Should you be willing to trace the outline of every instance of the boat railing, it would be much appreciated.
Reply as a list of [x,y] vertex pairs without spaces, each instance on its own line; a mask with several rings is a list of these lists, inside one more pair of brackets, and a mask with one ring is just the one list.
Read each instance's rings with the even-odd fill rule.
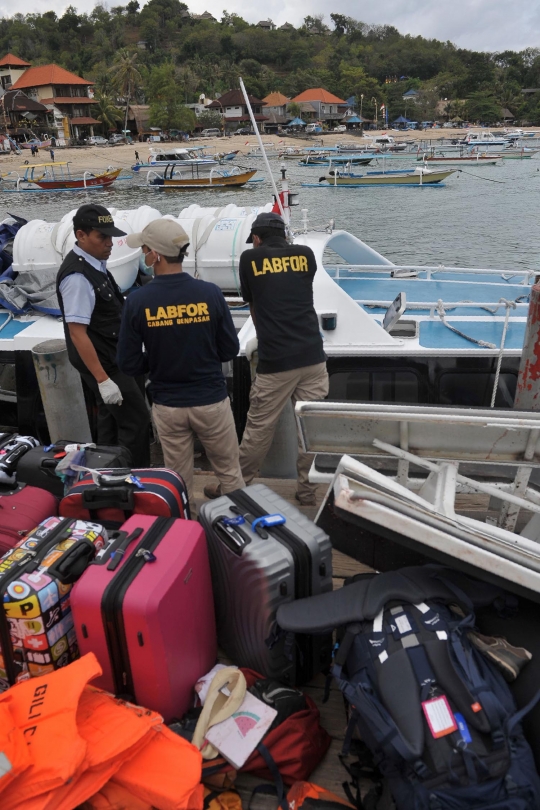
[[[450,314],[450,311],[457,308],[474,309],[485,309],[487,314],[496,315],[499,309],[506,310],[507,304],[503,298],[496,302],[492,301],[485,302],[463,301],[443,301],[444,310],[446,314]],[[407,299],[405,311],[416,310],[418,311],[429,310],[430,318],[434,318],[439,315],[440,304],[439,300],[434,302],[422,301],[411,301]],[[391,299],[386,300],[364,299],[354,298],[355,302],[367,308],[375,308],[388,309],[393,302]],[[517,307],[521,307],[524,311],[520,317],[525,317],[529,306],[528,295],[524,295],[514,301]]]
[[426,277],[418,280],[432,280],[432,277],[438,273],[444,273],[466,275],[484,275],[497,276],[507,283],[518,277],[522,278],[520,282],[524,286],[530,286],[537,275],[540,275],[540,269],[535,270],[527,269],[515,269],[506,273],[501,271],[487,268],[471,268],[440,265],[435,266],[415,265],[399,265],[337,264],[331,265],[325,263],[325,270],[335,272],[337,278],[344,278],[347,274],[360,272],[379,273],[383,275],[391,274],[393,278],[414,279],[421,273],[426,273]]

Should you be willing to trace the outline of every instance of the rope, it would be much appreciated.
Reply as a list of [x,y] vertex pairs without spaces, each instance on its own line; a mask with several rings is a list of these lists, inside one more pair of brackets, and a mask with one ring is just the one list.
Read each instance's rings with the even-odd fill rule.
[[496,396],[499,380],[505,343],[509,320],[510,310],[516,308],[516,301],[509,301],[503,298],[499,299],[499,303],[504,303],[506,310],[505,319],[497,363],[496,373],[490,406],[490,408],[494,408]]
[[497,349],[496,345],[467,335],[449,324],[445,319],[446,312],[445,311],[442,299],[437,300],[437,312],[443,324],[451,331],[469,341],[479,346],[491,349]]
[[461,169],[456,170],[461,173],[467,174],[478,179],[484,180],[488,182],[491,182],[501,184],[506,184],[505,181],[500,181],[494,180],[490,178],[486,178]]

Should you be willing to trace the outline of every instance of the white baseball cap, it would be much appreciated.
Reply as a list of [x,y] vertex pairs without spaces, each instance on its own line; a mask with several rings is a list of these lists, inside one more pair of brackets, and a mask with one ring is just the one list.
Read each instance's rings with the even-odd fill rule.
[[189,244],[189,237],[182,227],[176,222],[170,219],[163,218],[152,221],[144,228],[142,232],[127,235],[127,245],[132,248],[146,246],[164,256],[174,256],[178,255],[181,249]]

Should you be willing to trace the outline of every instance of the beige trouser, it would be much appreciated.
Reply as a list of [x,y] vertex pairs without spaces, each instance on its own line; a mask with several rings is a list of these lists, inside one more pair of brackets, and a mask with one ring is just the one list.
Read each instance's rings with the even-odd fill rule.
[[[257,374],[250,391],[250,405],[246,425],[240,447],[240,464],[245,482],[248,486],[257,473],[267,454],[272,442],[277,421],[288,400],[292,398],[293,406],[298,401],[318,401],[327,397],[329,386],[326,362],[293,370],[269,374]],[[313,456],[302,451],[299,438],[299,451],[297,465],[298,483],[297,490],[300,500],[311,498],[315,493],[316,485],[309,483],[308,476]]]
[[224,493],[243,487],[244,483],[239,463],[239,452],[237,436],[229,398],[227,397],[220,402],[209,405],[189,407],[171,407],[153,403],[153,415],[162,447],[166,466],[181,475],[186,485],[191,504],[193,504],[193,468],[194,434],[198,436],[205,450],[208,459]]

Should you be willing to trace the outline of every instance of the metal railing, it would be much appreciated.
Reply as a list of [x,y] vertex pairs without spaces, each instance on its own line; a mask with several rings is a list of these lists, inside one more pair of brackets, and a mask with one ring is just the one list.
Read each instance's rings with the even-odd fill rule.
[[324,263],[326,271],[336,271],[338,279],[342,277],[341,273],[347,274],[361,272],[377,273],[386,275],[391,274],[393,278],[401,278],[405,280],[418,278],[419,273],[425,273],[426,277],[419,280],[429,280],[438,273],[473,275],[479,276],[484,275],[498,276],[507,283],[517,276],[521,278],[520,283],[526,286],[530,285],[536,276],[540,274],[540,267],[536,270],[526,269],[517,269],[507,272],[493,269],[461,267],[440,265],[434,266],[419,265],[347,264],[336,264],[332,265]]

